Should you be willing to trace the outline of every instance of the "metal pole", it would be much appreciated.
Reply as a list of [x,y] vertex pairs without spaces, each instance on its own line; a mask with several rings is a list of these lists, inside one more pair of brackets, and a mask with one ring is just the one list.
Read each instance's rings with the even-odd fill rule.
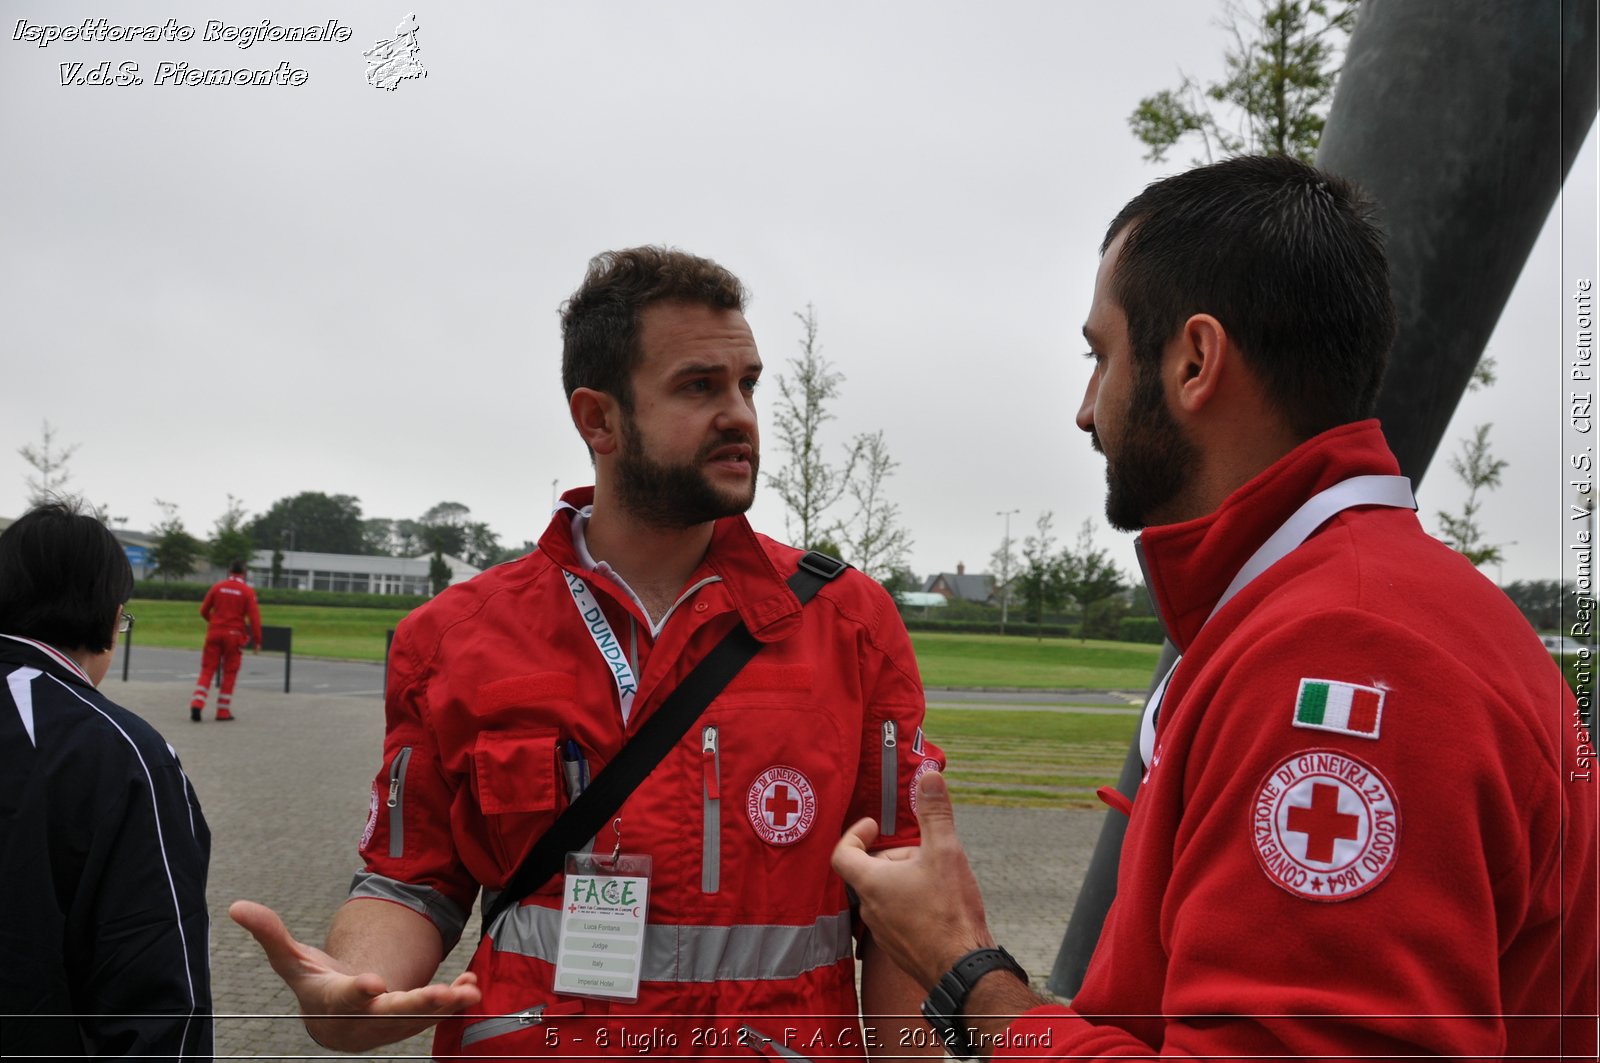
[[131,654],[131,647],[133,639],[133,629],[135,620],[130,620],[128,629],[125,634],[124,645],[124,654],[122,680],[125,682],[129,680],[129,665]]

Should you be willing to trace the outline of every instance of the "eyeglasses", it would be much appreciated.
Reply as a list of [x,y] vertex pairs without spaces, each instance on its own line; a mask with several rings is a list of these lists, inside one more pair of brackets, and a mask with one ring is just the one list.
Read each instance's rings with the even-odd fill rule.
[[131,628],[135,619],[134,614],[123,612],[118,628],[118,633],[127,633]]

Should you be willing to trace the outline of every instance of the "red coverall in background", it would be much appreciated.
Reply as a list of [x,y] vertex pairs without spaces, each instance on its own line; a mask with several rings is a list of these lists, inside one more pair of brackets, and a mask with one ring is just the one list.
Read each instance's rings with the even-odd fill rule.
[[247,640],[246,624],[259,650],[262,623],[255,593],[245,580],[243,574],[231,572],[228,577],[214,585],[208,592],[200,608],[200,613],[208,622],[200,672],[191,702],[191,719],[197,722],[201,720],[212,678],[220,662],[222,670],[221,687],[218,700],[216,718],[224,721],[233,719],[230,709],[231,698],[241,661],[241,650]]

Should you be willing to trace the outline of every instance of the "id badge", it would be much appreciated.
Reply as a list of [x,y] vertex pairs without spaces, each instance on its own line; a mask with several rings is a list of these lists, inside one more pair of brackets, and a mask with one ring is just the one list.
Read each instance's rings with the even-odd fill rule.
[[579,852],[566,855],[564,898],[560,911],[562,920],[554,982],[555,992],[565,995],[632,1001],[638,998],[648,908],[651,856],[622,853],[612,857]]

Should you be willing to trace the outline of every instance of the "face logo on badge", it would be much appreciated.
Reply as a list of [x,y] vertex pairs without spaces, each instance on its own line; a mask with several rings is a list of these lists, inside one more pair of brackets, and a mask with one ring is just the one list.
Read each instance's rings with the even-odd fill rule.
[[1284,890],[1306,899],[1325,902],[1340,901],[1358,896],[1376,887],[1392,870],[1397,852],[1399,814],[1390,785],[1374,768],[1340,751],[1321,749],[1300,752],[1269,772],[1261,783],[1251,811],[1251,834],[1259,863],[1270,879]]
[[808,833],[815,821],[817,810],[816,796],[812,785],[802,772],[786,766],[774,766],[757,777],[747,792],[747,814],[757,835],[768,844],[783,846],[797,842]]

